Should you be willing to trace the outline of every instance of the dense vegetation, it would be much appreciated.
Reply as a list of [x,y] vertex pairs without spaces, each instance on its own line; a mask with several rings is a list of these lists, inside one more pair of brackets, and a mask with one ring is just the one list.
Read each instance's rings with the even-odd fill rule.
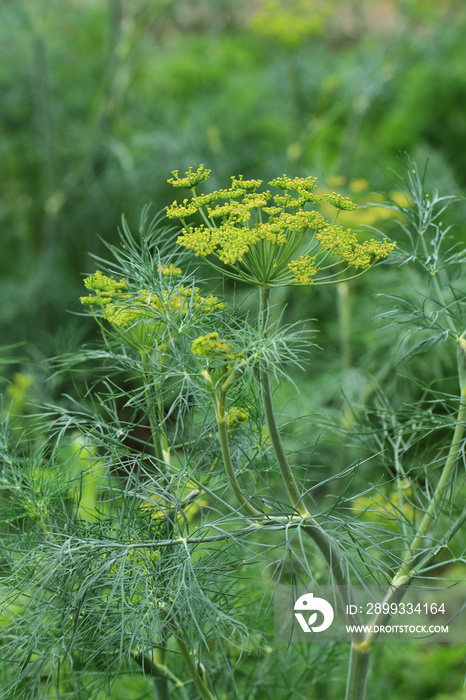
[[[413,556],[417,576],[444,581],[464,581],[464,369],[465,295],[464,210],[466,10],[457,2],[299,0],[101,1],[18,0],[1,5],[2,185],[0,264],[1,519],[2,525],[0,674],[6,698],[199,698],[215,691],[217,698],[342,698],[346,683],[348,644],[275,644],[269,602],[276,582],[327,581],[329,552],[342,558],[348,580],[391,581]],[[368,697],[463,699],[464,666],[459,645],[410,643],[373,645]],[[213,171],[196,204],[166,180],[200,163]],[[289,186],[294,177],[301,214],[286,200],[262,201],[258,191]],[[298,531],[314,528],[314,516],[328,539],[282,537],[284,518]],[[258,211],[271,216],[254,239],[244,237]],[[266,183],[238,200],[234,189],[259,178]],[[315,232],[314,246],[293,256],[309,227]],[[329,283],[321,269],[329,255],[340,276]],[[219,220],[230,238],[205,238]],[[364,253],[346,232],[350,228],[367,244]],[[294,470],[294,487],[286,477],[287,463]],[[275,531],[262,522],[273,513]],[[225,208],[209,217],[214,201]],[[339,576],[330,563],[330,581]]]

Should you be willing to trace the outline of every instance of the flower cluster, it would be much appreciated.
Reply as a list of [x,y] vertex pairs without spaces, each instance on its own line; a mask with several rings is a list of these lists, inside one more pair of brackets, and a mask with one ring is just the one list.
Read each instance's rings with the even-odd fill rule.
[[355,232],[350,229],[345,229],[339,226],[334,225],[332,226],[327,226],[319,231],[316,236],[322,248],[332,252],[340,257],[351,267],[356,268],[368,269],[372,265],[373,261],[387,256],[396,245],[386,240],[381,242],[373,240],[366,241],[359,243]]
[[[79,300],[85,305],[99,308],[101,317],[111,323],[115,330],[124,335],[129,344],[139,349],[144,346],[159,344],[168,319],[172,320],[178,316],[181,320],[190,315],[195,318],[207,316],[223,308],[217,297],[210,295],[206,297],[200,296],[198,288],[179,285],[172,290],[158,291],[143,289],[132,292],[124,280],[117,281],[99,271],[84,280],[86,288],[95,293]],[[167,276],[175,276],[182,273],[179,268],[170,265],[159,269],[161,274]]]
[[182,274],[182,272],[181,268],[176,267],[174,264],[170,263],[169,265],[165,266],[159,265],[159,270],[160,274],[161,274],[168,277],[174,276],[178,276]]
[[329,203],[338,209],[347,211],[351,211],[356,210],[357,206],[349,197],[345,197],[340,194],[335,193],[327,194],[326,193],[325,197]]
[[234,351],[230,343],[220,339],[218,332],[212,332],[210,334],[196,338],[192,344],[192,353],[197,356],[218,358],[224,360],[233,360],[237,358],[237,355]]
[[177,188],[186,188],[190,189],[207,180],[211,173],[211,170],[205,169],[204,165],[200,165],[195,173],[193,172],[192,167],[189,168],[184,177],[180,178],[177,169],[171,173],[175,176],[167,181]]
[[302,255],[296,260],[290,262],[288,266],[293,273],[295,277],[296,282],[300,284],[309,285],[313,283],[313,278],[317,273],[319,271],[315,264],[316,262],[316,258],[309,255]]
[[228,410],[227,419],[227,426],[229,431],[235,430],[238,426],[249,418],[249,411],[243,408],[239,407],[232,407]]
[[[225,266],[224,270],[228,276],[259,286],[280,286],[292,284],[326,284],[356,274],[348,270],[366,270],[378,260],[387,256],[395,246],[393,242],[370,240],[360,243],[355,232],[327,221],[321,213],[311,208],[319,203],[320,198],[316,191],[316,177],[289,177],[285,175],[275,178],[268,183],[270,187],[278,188],[282,192],[274,195],[268,190],[259,192],[262,181],[232,177],[231,187],[202,195],[196,194],[196,186],[206,180],[210,172],[201,165],[195,173],[191,168],[182,179],[176,170],[169,181],[176,187],[184,186],[192,191],[192,197],[167,207],[167,217],[181,219],[183,229],[177,240],[178,244],[192,251],[217,269],[216,259]],[[337,210],[352,211],[357,207],[349,198],[336,193],[323,195]],[[202,223],[190,224],[185,220],[195,215],[201,215]]]

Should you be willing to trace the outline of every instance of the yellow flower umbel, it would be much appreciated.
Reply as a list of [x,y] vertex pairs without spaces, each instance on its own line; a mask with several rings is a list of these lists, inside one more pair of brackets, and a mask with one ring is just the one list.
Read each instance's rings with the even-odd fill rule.
[[[81,303],[99,309],[101,317],[110,322],[113,328],[127,344],[140,351],[151,348],[164,349],[164,339],[167,320],[179,320],[180,330],[184,320],[189,316],[198,319],[223,308],[223,304],[214,296],[201,297],[198,287],[190,287],[180,284],[165,292],[143,289],[132,292],[123,278],[118,282],[98,271],[84,280],[85,287],[95,293],[80,299]],[[181,274],[181,269],[171,266],[161,267],[159,271],[162,276],[175,276]]]
[[[230,277],[263,287],[283,286],[293,284],[327,284],[356,276],[368,269],[378,260],[387,256],[396,245],[388,240],[378,241],[373,239],[360,242],[355,232],[329,222],[314,207],[321,199],[316,192],[316,179],[312,177],[292,178],[284,175],[270,181],[268,185],[281,191],[273,195],[269,190],[259,191],[262,181],[232,177],[232,187],[197,196],[196,186],[206,181],[210,173],[202,164],[195,173],[192,168],[181,178],[176,170],[169,182],[175,187],[184,187],[191,190],[192,196],[167,207],[167,217],[180,219],[183,225],[182,233],[178,238],[178,244],[204,258],[214,268],[225,272]],[[349,198],[333,192],[324,196],[337,210],[352,211],[357,207]],[[186,220],[198,213],[204,223],[190,225]]]
[[195,355],[205,357],[214,357],[223,360],[232,360],[236,359],[237,355],[233,350],[231,344],[224,340],[220,339],[218,332],[212,332],[210,334],[196,338],[192,343],[192,353]]
[[227,424],[229,432],[233,432],[240,424],[246,421],[249,417],[249,410],[242,408],[233,406],[228,410],[227,419]]

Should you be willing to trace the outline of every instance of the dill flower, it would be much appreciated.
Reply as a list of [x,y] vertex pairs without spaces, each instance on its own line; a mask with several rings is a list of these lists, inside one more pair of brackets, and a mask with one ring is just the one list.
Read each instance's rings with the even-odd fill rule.
[[293,272],[296,282],[306,285],[312,285],[314,277],[320,269],[315,264],[316,258],[308,255],[304,255],[288,264],[289,269]]
[[192,344],[192,353],[197,356],[212,357],[218,358],[224,360],[232,360],[236,359],[237,355],[233,350],[232,345],[226,341],[222,340],[217,332],[212,332],[212,333],[196,338]]
[[211,170],[204,168],[206,167],[202,164],[197,168],[196,172],[193,172],[192,167],[189,168],[184,177],[180,178],[177,170],[172,172],[173,178],[169,179],[168,182],[177,188],[186,188],[190,189],[207,180],[211,173]]
[[357,209],[357,205],[348,197],[343,196],[334,192],[334,193],[324,195],[328,202],[338,209],[347,211],[351,211]]
[[[231,278],[245,281],[256,286],[270,287],[297,284],[303,285],[326,284],[350,278],[368,269],[378,260],[387,256],[395,246],[393,242],[372,240],[360,242],[355,231],[330,223],[315,207],[321,199],[316,191],[316,177],[290,177],[285,174],[270,181],[269,186],[282,191],[273,195],[269,190],[259,191],[262,180],[244,180],[242,176],[232,178],[232,187],[204,195],[197,195],[196,185],[206,180],[203,165],[195,172],[190,168],[183,177],[168,180],[177,187],[185,186],[192,191],[192,200],[184,199],[181,204],[175,201],[167,210],[167,217],[180,219],[183,227],[176,243],[204,258],[214,269],[225,272]],[[325,194],[327,201],[339,210],[352,211],[357,207],[349,198],[337,193]],[[197,225],[188,223],[187,219],[198,213],[204,222]]]
[[170,265],[164,266],[160,265],[159,267],[159,271],[162,275],[169,276],[178,276],[182,274],[182,272],[181,268],[176,267],[173,263],[168,264]]
[[[199,288],[180,284],[172,289],[158,290],[141,289],[134,291],[130,290],[124,280],[116,281],[97,270],[95,274],[85,279],[84,283],[87,289],[91,290],[96,294],[80,298],[81,303],[100,311],[100,317],[109,322],[117,333],[131,346],[139,351],[148,347],[156,347],[163,353],[168,348],[163,341],[168,322],[172,323],[178,318],[181,329],[184,319],[199,319],[210,315],[222,309],[224,305],[213,295],[203,297],[199,292]],[[165,267],[161,266],[158,271],[165,277],[177,276],[183,272],[172,264]]]
[[101,271],[97,270],[95,273],[84,280],[84,284],[87,289],[95,292],[95,294],[80,298],[81,303],[90,306],[99,305],[104,306],[111,302],[114,295],[119,293],[123,290],[127,290],[127,284],[123,278],[119,282],[104,275]]
[[258,179],[248,180],[243,180],[243,175],[240,175],[238,179],[231,175],[232,185],[232,189],[236,189],[248,191],[255,191],[261,185],[263,181]]
[[246,421],[249,417],[249,411],[243,408],[239,407],[232,407],[228,410],[227,419],[227,426],[229,431],[232,431],[238,427],[242,422]]

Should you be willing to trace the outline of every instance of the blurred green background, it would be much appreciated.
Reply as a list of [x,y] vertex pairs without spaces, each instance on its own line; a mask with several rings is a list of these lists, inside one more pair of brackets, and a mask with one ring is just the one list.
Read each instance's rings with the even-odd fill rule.
[[[46,357],[78,347],[95,332],[93,325],[79,314],[83,275],[96,269],[88,253],[104,254],[102,241],[115,241],[122,212],[135,230],[142,206],[151,201],[155,213],[175,198],[166,181],[172,170],[204,163],[213,170],[212,186],[225,186],[233,173],[267,180],[279,174],[318,176],[319,185],[350,195],[361,203],[373,201],[396,187],[401,153],[405,151],[422,166],[428,160],[427,180],[444,194],[464,194],[466,187],[466,3],[455,0],[48,0],[3,0],[0,4],[1,195],[0,206],[0,347],[18,344],[5,371],[8,395],[19,413],[28,393],[43,393],[38,369]],[[335,292],[325,290],[316,302],[312,290],[281,290],[276,297],[288,303],[293,319],[315,317],[323,323],[319,343],[335,340],[325,359],[338,361],[346,370],[346,398],[363,394],[366,386],[357,368],[374,370],[390,341],[373,341],[371,319],[377,307],[367,298],[401,285],[401,275],[383,269],[351,288],[351,332],[343,327],[341,304],[328,305]],[[400,646],[387,653],[375,653],[373,679],[381,678],[377,698],[466,698],[461,688],[464,666],[458,650]],[[144,697],[144,683],[120,679],[112,697]],[[334,389],[326,376],[326,388],[314,378],[320,402],[331,409]],[[389,232],[390,222],[363,210],[360,220]],[[453,363],[438,357],[423,370],[448,374]],[[294,400],[291,412],[306,411],[302,397]],[[333,465],[346,459],[336,447]],[[464,241],[464,231],[457,226],[454,235]],[[461,205],[452,224],[461,223]],[[59,389],[48,384],[48,394]]]
[[155,212],[174,199],[166,180],[172,170],[203,162],[213,170],[218,183],[228,183],[231,173],[267,179],[281,173],[317,175],[321,185],[357,193],[360,201],[371,200],[371,192],[392,190],[396,180],[390,168],[399,169],[398,153],[405,150],[420,163],[430,158],[429,173],[438,188],[456,193],[466,187],[466,43],[466,8],[463,2],[423,0],[151,0],[3,0],[0,6],[1,61],[0,66],[1,131],[0,278],[0,345],[22,341],[41,349],[55,343],[64,345],[84,327],[65,310],[78,310],[82,274],[95,268],[87,253],[102,251],[99,239],[114,240],[122,211],[135,226],[142,205],[152,201]]

